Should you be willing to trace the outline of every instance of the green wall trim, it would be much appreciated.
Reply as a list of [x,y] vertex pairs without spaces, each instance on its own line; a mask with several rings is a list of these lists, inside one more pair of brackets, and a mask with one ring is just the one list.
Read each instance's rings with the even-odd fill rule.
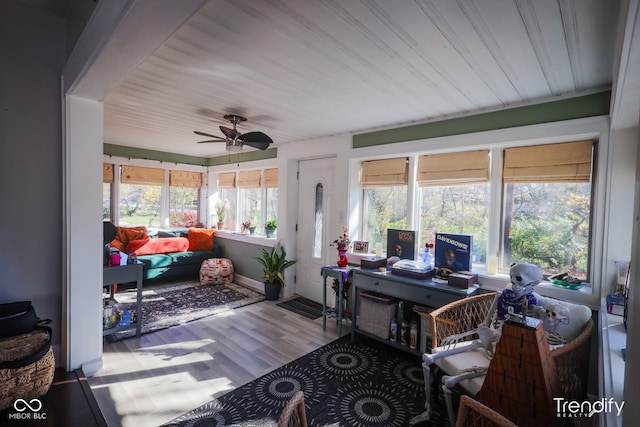
[[120,157],[154,160],[164,162],[207,166],[207,158],[195,156],[184,155],[153,150],[104,143],[103,146],[103,151],[105,155],[110,155]]
[[393,143],[472,133],[493,130],[598,116],[608,115],[610,106],[611,90],[599,93],[533,105],[485,113],[464,117],[359,134],[353,136],[353,148],[360,148]]
[[202,157],[179,154],[147,149],[110,144],[105,143],[103,146],[103,154],[112,156],[139,159],[154,160],[163,162],[207,166],[213,166],[224,165],[230,163],[240,163],[259,160],[277,158],[277,148],[273,148],[265,150],[255,150],[239,153],[232,153],[230,156],[226,154],[221,156],[211,157]]
[[253,161],[277,158],[277,148],[272,148],[265,150],[255,150],[239,153],[224,154],[226,155],[207,158],[207,166],[217,166],[226,165],[232,163],[241,163]]

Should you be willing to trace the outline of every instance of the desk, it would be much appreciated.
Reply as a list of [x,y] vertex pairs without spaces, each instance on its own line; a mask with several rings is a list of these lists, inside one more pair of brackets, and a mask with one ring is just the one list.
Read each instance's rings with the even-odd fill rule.
[[118,326],[111,328],[103,329],[103,336],[108,335],[123,330],[130,329],[136,327],[136,334],[139,338],[141,334],[142,312],[142,293],[143,271],[143,264],[139,261],[135,264],[126,264],[127,259],[126,255],[122,257],[121,265],[117,266],[103,266],[103,287],[108,286],[111,292],[113,284],[131,282],[135,281],[137,285],[137,307],[136,305],[137,319],[135,325],[122,326]]
[[322,312],[323,318],[323,330],[326,330],[326,322],[328,311],[326,302],[327,298],[327,276],[337,280],[339,284],[338,288],[338,306],[336,315],[338,332],[338,336],[342,336],[342,320],[345,318],[344,313],[344,307],[343,288],[346,281],[351,272],[350,267],[342,268],[331,266],[326,266],[321,268],[321,272],[323,277],[323,308]]
[[376,270],[354,269],[353,274],[353,287],[352,319],[357,319],[352,323],[351,340],[355,342],[356,334],[362,335],[416,355],[421,355],[420,349],[411,349],[406,345],[383,339],[358,328],[357,321],[358,304],[361,291],[370,291],[404,301],[409,305],[418,305],[430,308],[437,308],[462,298],[466,298],[478,292],[478,286],[466,289],[458,288],[443,284],[430,279],[424,280],[416,279]]

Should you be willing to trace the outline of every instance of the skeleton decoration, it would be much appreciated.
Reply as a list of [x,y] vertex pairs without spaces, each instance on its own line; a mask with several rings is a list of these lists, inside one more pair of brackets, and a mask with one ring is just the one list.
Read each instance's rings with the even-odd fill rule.
[[570,321],[569,310],[565,305],[558,303],[553,303],[548,305],[544,315],[546,315],[544,319],[545,323],[544,327],[547,340],[550,346],[557,346],[566,344],[566,340],[556,331],[559,324],[568,324]]
[[506,318],[507,314],[523,314],[523,299],[526,299],[526,304],[528,309],[526,314],[536,313],[537,307],[537,300],[533,293],[534,287],[539,284],[543,277],[541,269],[536,265],[525,263],[515,263],[511,266],[510,273],[510,282],[499,297],[497,307],[497,320],[502,321]]

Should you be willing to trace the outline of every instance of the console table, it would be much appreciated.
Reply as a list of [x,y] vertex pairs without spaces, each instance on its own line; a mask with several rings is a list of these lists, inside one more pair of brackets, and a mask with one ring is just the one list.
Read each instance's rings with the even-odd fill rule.
[[354,343],[357,333],[417,355],[421,354],[419,348],[413,349],[406,345],[384,339],[357,328],[357,313],[361,291],[371,291],[404,301],[410,305],[418,305],[430,308],[437,308],[457,300],[475,294],[479,288],[475,287],[464,289],[454,287],[428,279],[422,280],[397,275],[390,272],[380,272],[376,270],[354,269],[353,274],[354,300],[352,306],[352,319],[356,319],[351,329],[351,339]]
[[136,336],[141,336],[142,312],[142,294],[143,272],[143,264],[139,261],[135,264],[127,264],[125,255],[120,266],[103,266],[103,287],[108,286],[111,291],[114,284],[121,283],[136,282],[137,286],[137,307],[136,305],[137,318],[135,323],[127,326],[118,326],[111,328],[103,329],[103,336],[111,334],[120,331],[128,329],[136,328]]

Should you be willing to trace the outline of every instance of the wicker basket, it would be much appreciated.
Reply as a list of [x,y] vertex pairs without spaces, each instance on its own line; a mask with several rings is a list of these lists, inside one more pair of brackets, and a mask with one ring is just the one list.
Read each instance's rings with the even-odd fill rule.
[[376,294],[366,293],[360,293],[360,310],[358,327],[359,329],[384,339],[388,339],[391,319],[394,317],[397,305],[397,300],[384,296],[380,296]]
[[[55,360],[51,347],[40,359],[22,367],[0,369],[0,410],[7,408],[12,404],[15,399],[21,398],[27,400],[39,397],[47,393],[52,383],[55,369]],[[29,333],[0,339],[0,363],[17,361],[35,354],[46,345],[50,340],[49,332],[45,329],[37,329]]]

